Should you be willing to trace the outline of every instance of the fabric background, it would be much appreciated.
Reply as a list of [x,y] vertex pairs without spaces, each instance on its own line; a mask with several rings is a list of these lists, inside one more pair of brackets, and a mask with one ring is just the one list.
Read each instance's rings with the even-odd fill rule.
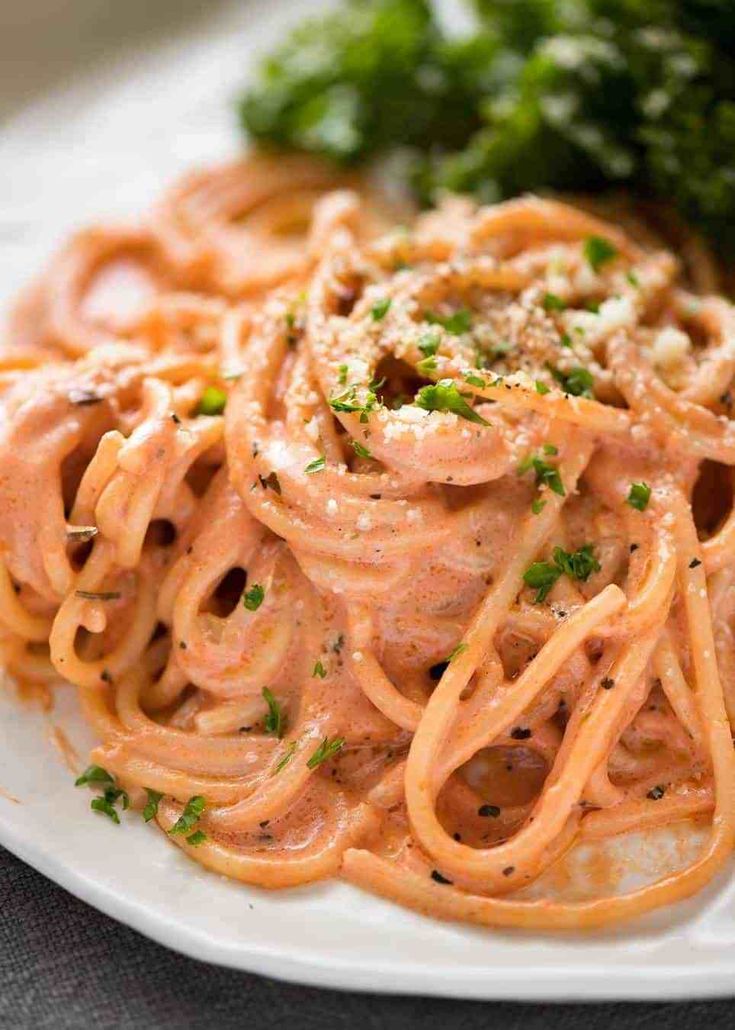
[[684,1004],[530,1005],[359,995],[295,986],[200,963],[169,951],[79,901],[0,848],[0,1029],[11,1030],[225,1030],[246,1027],[250,1030],[403,1030],[419,1026],[423,1030],[557,1030],[654,1030],[691,1030],[706,1026],[710,1030],[731,1030],[735,1024],[735,1000]]

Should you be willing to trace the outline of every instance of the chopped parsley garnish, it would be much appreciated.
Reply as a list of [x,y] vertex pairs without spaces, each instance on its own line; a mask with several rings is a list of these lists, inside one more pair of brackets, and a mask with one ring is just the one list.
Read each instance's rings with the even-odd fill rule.
[[449,663],[453,661],[468,649],[468,644],[461,640],[452,650],[446,658],[446,662]]
[[265,596],[265,591],[263,586],[259,584],[254,584],[251,588],[247,590],[243,593],[243,606],[249,611],[256,611],[261,605]]
[[75,590],[75,594],[78,598],[93,601],[109,601],[118,600],[123,595],[118,591],[97,591]]
[[287,747],[283,755],[273,768],[271,775],[276,775],[290,762],[296,750],[297,745],[296,741],[291,741]]
[[548,367],[555,380],[560,384],[564,392],[574,396],[593,398],[594,379],[589,370],[581,366],[576,366],[566,371],[562,371],[550,365]]
[[433,354],[418,361],[416,367],[418,372],[423,375],[428,375],[437,370],[437,360]]
[[379,321],[384,318],[391,306],[392,302],[391,298],[382,298],[373,305],[371,309],[371,316],[374,321]]
[[148,800],[142,812],[143,817],[146,822],[151,821],[157,815],[159,804],[164,794],[150,788],[146,788]]
[[75,781],[75,786],[83,786],[95,783],[114,783],[114,777],[104,768],[95,764],[91,764]]
[[626,273],[626,279],[630,285],[631,285],[635,288],[640,288],[640,282],[635,272],[631,270]]
[[264,727],[267,733],[274,735],[280,739],[283,737],[285,726],[285,717],[280,704],[269,688],[264,687],[262,691],[262,695],[268,706],[269,711],[264,720]]
[[487,384],[483,378],[473,373],[469,372],[464,374],[464,380],[470,385],[480,388],[485,388]]
[[565,301],[556,294],[547,291],[542,298],[542,305],[547,312],[556,311],[562,311],[566,309],[567,305]]
[[532,503],[531,508],[533,515],[539,515],[546,505],[547,501],[536,498]]
[[191,797],[187,802],[181,815],[172,827],[168,831],[170,835],[177,835],[188,834],[193,828],[200,818],[206,806],[206,800],[204,796],[197,795]]
[[75,786],[103,786],[103,794],[94,798],[90,804],[90,808],[94,811],[107,816],[117,825],[121,822],[115,805],[120,801],[123,810],[127,810],[130,802],[127,792],[122,788],[116,786],[114,778],[109,772],[99,765],[90,765],[75,781]]
[[540,380],[535,380],[535,386],[536,392],[540,395],[544,395],[550,393],[550,387]]
[[593,571],[598,571],[602,567],[594,556],[592,545],[586,545],[571,554],[556,546],[553,552],[553,562],[533,562],[523,575],[525,584],[537,591],[533,603],[542,603],[559,578],[563,574],[580,581],[586,581]]
[[450,412],[475,423],[486,426],[490,424],[469,406],[455,384],[451,379],[444,379],[434,384],[421,388],[414,399],[417,406],[429,411],[435,411]]
[[344,737],[337,737],[330,741],[328,737],[324,737],[320,744],[308,760],[306,764],[309,769],[313,769],[317,767],[334,756],[344,747],[345,741]]
[[599,271],[602,266],[615,258],[618,254],[616,247],[606,239],[599,236],[594,235],[587,238],[584,242],[583,249],[584,257],[595,272]]
[[421,334],[418,344],[418,348],[425,357],[433,356],[437,353],[440,343],[440,335],[435,331]]
[[[531,469],[535,472],[536,485],[540,486],[545,485],[553,492],[560,496],[565,496],[565,489],[558,468],[537,455],[529,455],[518,467],[518,476],[523,475]],[[546,453],[557,453],[555,451]]]
[[319,678],[323,679],[326,678],[327,672],[321,660],[317,660],[314,665],[312,674],[312,678]]
[[372,455],[368,448],[363,445],[359,441],[353,440],[352,442],[352,446],[356,454],[360,457],[366,459],[372,458]]
[[348,373],[349,369],[347,364],[343,363],[338,366],[338,381],[340,385],[346,385]]
[[629,493],[626,500],[629,505],[641,512],[645,510],[648,505],[651,494],[651,487],[644,482],[636,482],[631,484]]
[[377,397],[374,391],[369,388],[365,390],[365,400],[360,402],[357,397],[357,385],[353,384],[341,393],[331,398],[329,402],[333,412],[360,413],[360,423],[368,422],[368,413],[374,410],[377,404]]
[[472,317],[470,312],[467,308],[462,308],[448,316],[443,316],[431,311],[424,311],[424,318],[427,322],[441,326],[450,333],[454,335],[460,335],[470,331],[472,324]]
[[321,456],[313,460],[306,465],[304,470],[306,475],[311,475],[323,470],[326,466],[326,457],[322,454]]
[[[90,808],[95,811],[105,815],[118,825],[120,824],[120,819],[117,811],[115,807],[115,802],[117,795],[115,788],[108,788],[102,796],[94,798],[90,804]],[[122,807],[126,808],[127,804]]]
[[186,838],[186,842],[190,845],[196,847],[202,844],[207,838],[206,834],[201,830],[197,830]]
[[195,414],[199,415],[214,416],[221,415],[225,409],[227,398],[227,394],[220,388],[213,386],[208,386],[204,391],[197,406]]
[[554,561],[570,578],[585,582],[593,572],[599,571],[601,567],[594,555],[592,545],[587,544],[574,552],[567,552],[559,547],[555,547],[553,553]]

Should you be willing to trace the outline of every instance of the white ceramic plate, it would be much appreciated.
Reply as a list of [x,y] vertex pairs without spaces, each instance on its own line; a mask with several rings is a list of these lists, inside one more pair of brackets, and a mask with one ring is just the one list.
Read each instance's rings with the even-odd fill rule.
[[[71,689],[62,691],[50,716],[0,690],[0,788],[21,803],[0,794],[0,843],[88,903],[166,945],[205,960],[316,985],[476,998],[552,999],[631,998],[667,999],[735,992],[735,882],[726,876],[693,901],[630,928],[587,936],[533,936],[435,923],[338,883],[274,894],[246,888],[203,871],[133,814],[119,827],[90,813],[88,792],[76,789],[51,736],[54,725],[62,726],[83,759],[92,740],[80,719]],[[13,109],[0,144],[0,299],[4,304],[72,227],[99,218],[132,215],[144,208],[185,166],[221,159],[239,146],[232,104],[255,50],[266,47],[311,4],[306,0],[271,0],[260,5],[129,0],[124,6],[77,0],[79,24],[57,21],[50,0],[0,1],[0,7],[14,11],[22,30],[34,14],[36,30],[0,42],[17,62],[0,61],[0,88],[6,111]],[[32,61],[32,40],[43,60]],[[20,98],[31,91],[35,97],[21,105]]]

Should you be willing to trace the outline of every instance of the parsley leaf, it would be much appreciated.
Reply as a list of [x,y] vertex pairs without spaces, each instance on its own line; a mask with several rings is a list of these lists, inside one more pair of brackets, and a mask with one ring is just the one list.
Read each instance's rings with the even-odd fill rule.
[[75,781],[75,786],[83,786],[95,783],[114,783],[114,777],[104,768],[95,764],[91,764]]
[[605,264],[615,258],[618,254],[616,247],[606,239],[600,236],[592,235],[585,240],[583,246],[583,251],[585,258],[594,271],[597,272]]
[[558,468],[537,455],[529,455],[518,467],[518,475],[523,475],[532,468],[535,472],[536,485],[546,485],[553,492],[560,496],[565,496],[565,489]]
[[548,562],[533,562],[523,575],[525,584],[537,591],[534,603],[542,603],[550,591],[562,574],[562,569]]
[[317,748],[308,760],[306,765],[310,769],[314,769],[337,754],[343,748],[346,740],[340,736],[330,741],[326,735]]
[[449,316],[442,316],[430,311],[424,311],[424,319],[430,323],[440,325],[453,335],[460,335],[470,331],[472,324],[472,317],[470,311],[464,308],[461,308]]
[[415,401],[417,406],[429,411],[438,411],[451,412],[472,422],[487,426],[488,422],[469,406],[454,382],[450,379],[444,379],[434,384],[421,388],[416,396]]
[[559,568],[571,578],[581,581],[586,581],[592,573],[600,570],[600,564],[594,556],[592,545],[588,544],[574,552],[567,552],[556,546],[553,551],[554,561]]
[[371,316],[374,321],[379,321],[383,319],[391,307],[392,302],[392,298],[382,298],[373,305],[371,309]]
[[168,831],[170,835],[179,835],[187,833],[192,829],[201,816],[206,806],[206,800],[203,796],[197,795],[191,797],[187,802],[181,815],[172,827]]
[[465,641],[460,641],[452,650],[447,657],[446,660],[449,664],[451,662],[467,650],[469,645]]
[[631,484],[629,493],[627,499],[627,504],[641,512],[645,510],[649,502],[651,494],[651,487],[644,482],[635,482]]
[[265,732],[275,735],[278,739],[282,739],[285,728],[285,718],[280,704],[269,688],[264,687],[262,691],[262,695],[268,706],[269,710],[264,721]]
[[247,590],[243,593],[243,606],[249,611],[256,611],[261,605],[265,596],[265,591],[263,586],[259,584],[254,584],[251,588]]
[[593,398],[594,377],[585,367],[576,366],[565,372],[549,365],[548,367],[555,380],[559,383],[565,393],[576,396]]
[[321,455],[321,456],[313,460],[306,465],[304,470],[306,475],[311,475],[323,470],[326,466],[326,459],[325,455]]
[[206,834],[201,830],[197,830],[186,838],[186,842],[190,845],[196,847],[202,844],[207,838]]
[[212,416],[221,415],[225,409],[227,400],[227,394],[220,388],[213,386],[208,386],[204,391],[200,399],[195,412],[196,415],[201,415]]
[[440,335],[435,331],[431,332],[423,333],[418,342],[418,348],[425,357],[433,356],[437,353],[440,343]]
[[143,810],[142,814],[145,821],[149,823],[157,814],[159,804],[164,794],[150,788],[146,788],[148,800]]
[[317,660],[314,665],[312,674],[312,678],[317,678],[317,677],[322,679],[326,678],[327,672],[321,660]]
[[556,311],[562,311],[566,309],[567,305],[565,301],[557,295],[547,291],[542,298],[542,305],[547,312]]
[[601,567],[594,555],[592,545],[586,545],[571,554],[556,546],[553,551],[553,562],[533,562],[524,574],[523,579],[526,584],[537,591],[533,603],[542,603],[559,578],[563,574],[580,581],[586,581],[593,571],[599,571]]
[[277,775],[290,762],[296,750],[297,745],[296,741],[291,741],[288,745],[283,755],[273,768],[271,775]]
[[352,445],[355,452],[359,457],[367,459],[372,458],[372,455],[368,448],[363,445],[359,441],[353,440]]

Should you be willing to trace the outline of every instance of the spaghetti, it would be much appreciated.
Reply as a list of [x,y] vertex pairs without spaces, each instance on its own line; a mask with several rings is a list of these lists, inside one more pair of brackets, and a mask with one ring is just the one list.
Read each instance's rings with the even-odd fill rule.
[[[735,519],[731,510],[735,439],[729,390],[735,375],[735,316],[725,299],[685,289],[672,254],[576,207],[534,197],[479,209],[456,197],[426,215],[398,214],[362,182],[340,180],[317,163],[257,157],[187,178],[137,229],[93,229],[77,236],[18,304],[0,363],[0,640],[5,668],[23,683],[72,682],[101,741],[83,781],[101,785],[97,809],[113,818],[128,799],[203,866],[262,887],[283,887],[337,875],[421,912],[494,926],[585,928],[618,922],[693,894],[721,870],[735,843],[734,661]],[[691,865],[628,893],[577,901],[528,897],[522,891],[576,843],[695,817],[709,818],[709,837]]]

